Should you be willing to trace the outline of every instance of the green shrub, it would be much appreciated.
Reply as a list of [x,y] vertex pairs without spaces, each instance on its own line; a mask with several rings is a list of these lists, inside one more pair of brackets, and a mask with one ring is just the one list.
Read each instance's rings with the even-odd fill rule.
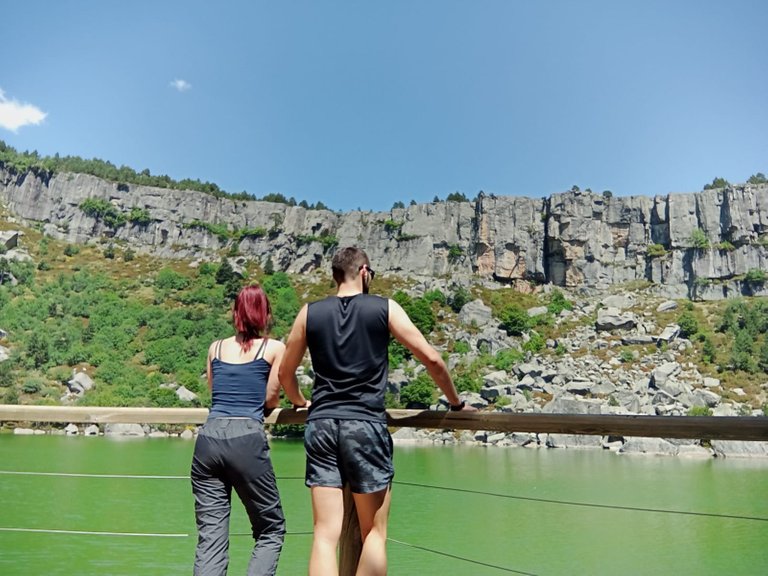
[[388,346],[388,359],[390,368],[393,369],[400,368],[407,359],[411,358],[411,354],[409,350],[398,341],[394,339],[391,339]]
[[518,336],[523,334],[530,326],[531,320],[526,310],[515,304],[509,304],[502,310],[500,315],[501,323],[501,328],[505,330],[508,335],[514,335]]
[[647,255],[652,258],[661,257],[666,256],[667,252],[665,248],[662,244],[649,244],[647,250]]
[[483,381],[477,373],[471,373],[468,372],[456,375],[453,379],[456,389],[459,393],[466,392],[472,392],[477,393],[482,389]]
[[213,235],[218,237],[221,242],[226,242],[232,235],[232,234],[226,224],[215,224],[195,219],[192,222],[186,223],[182,227],[186,229],[199,229],[204,230]]
[[502,407],[510,405],[512,401],[511,397],[509,396],[503,395],[505,396],[501,396],[497,397],[495,403],[494,403],[496,408],[502,408]]
[[22,387],[22,392],[26,394],[34,394],[40,392],[44,386],[44,382],[41,378],[37,377],[29,377],[24,380]]
[[132,207],[130,211],[127,218],[132,224],[142,226],[146,226],[152,222],[152,218],[147,208]]
[[384,223],[384,228],[386,232],[391,233],[399,232],[403,226],[405,222],[399,222],[391,219],[387,219]]
[[706,184],[703,188],[704,190],[717,189],[725,188],[731,185],[726,179],[719,177],[713,178],[712,184]]
[[677,318],[677,323],[680,328],[680,333],[681,337],[689,339],[697,333],[699,329],[696,317],[689,311],[685,311]]
[[423,295],[423,299],[430,303],[436,302],[442,306],[446,306],[447,300],[445,294],[441,290],[437,289],[432,290],[428,291]]
[[13,372],[13,368],[10,360],[3,361],[5,362],[0,362],[0,387],[6,388],[11,386],[15,383],[15,378]]
[[458,262],[464,254],[464,250],[457,244],[453,244],[449,246],[448,257],[448,261],[453,264]]
[[713,341],[710,336],[706,335],[703,341],[702,352],[702,359],[706,362],[711,364],[715,363],[717,355],[717,351]]
[[706,406],[692,406],[688,411],[688,416],[712,416],[712,409]]
[[470,293],[466,288],[462,286],[458,286],[454,291],[449,299],[448,303],[451,308],[454,312],[458,313],[465,304],[471,301],[472,297]]
[[748,271],[744,277],[744,281],[749,283],[760,284],[764,284],[768,280],[768,276],[764,270],[753,268]]
[[735,246],[730,242],[726,240],[719,242],[716,246],[716,248],[721,251],[726,251],[730,252],[735,250]]
[[181,274],[169,268],[163,268],[158,273],[155,279],[155,286],[162,290],[183,290],[189,286],[189,280]]
[[80,208],[84,213],[93,218],[102,221],[109,227],[114,229],[124,225],[127,220],[126,216],[116,207],[106,200],[98,198],[88,198],[80,204]]
[[547,307],[548,311],[553,315],[557,316],[564,310],[573,310],[573,304],[565,298],[564,294],[558,289],[554,289],[550,295]]
[[628,363],[633,361],[634,360],[634,356],[631,350],[622,350],[619,356],[620,360],[624,363]]
[[493,365],[496,369],[508,371],[523,360],[523,354],[515,349],[510,348],[498,351],[493,360]]
[[522,347],[524,351],[529,351],[533,353],[537,353],[544,349],[546,342],[545,338],[537,332],[531,332],[530,338],[527,342],[523,343]]
[[464,341],[454,341],[453,346],[453,352],[457,354],[463,355],[469,353],[470,347],[468,343]]
[[256,227],[254,228],[248,228],[238,229],[234,232],[233,237],[236,240],[240,240],[247,237],[259,238],[263,237],[267,235],[267,230],[262,227]]
[[745,329],[740,329],[736,332],[731,351],[731,363],[733,367],[738,370],[743,370],[750,373],[756,372],[757,366],[756,361],[753,355],[754,345],[753,336]]
[[432,380],[426,372],[422,373],[405,386],[402,387],[400,393],[400,402],[407,407],[416,406],[429,406],[434,403],[436,396],[436,388]]
[[689,242],[691,246],[697,249],[705,249],[709,248],[710,244],[709,239],[706,234],[702,229],[696,228],[691,234],[689,238]]
[[465,194],[457,191],[453,193],[448,194],[446,198],[446,202],[469,202],[469,200]]

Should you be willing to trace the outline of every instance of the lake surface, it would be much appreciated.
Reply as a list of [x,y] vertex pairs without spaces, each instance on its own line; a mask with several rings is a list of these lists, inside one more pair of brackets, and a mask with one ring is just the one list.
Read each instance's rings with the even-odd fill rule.
[[[615,454],[602,451],[438,446],[396,446],[396,470],[389,547],[390,575],[465,575],[478,576],[507,574],[566,575],[768,575],[768,460],[728,459],[689,459]],[[190,575],[196,539],[192,496],[187,474],[194,442],[177,439],[126,439],[50,436],[25,437],[2,434],[0,446],[0,575]],[[308,491],[303,484],[303,448],[299,442],[274,440],[272,454],[289,528],[278,571],[281,576],[305,575],[312,530]],[[237,500],[233,506],[230,574],[244,574],[252,541],[243,508]],[[155,478],[64,476],[58,474],[159,476]],[[53,473],[47,475],[8,472]]]

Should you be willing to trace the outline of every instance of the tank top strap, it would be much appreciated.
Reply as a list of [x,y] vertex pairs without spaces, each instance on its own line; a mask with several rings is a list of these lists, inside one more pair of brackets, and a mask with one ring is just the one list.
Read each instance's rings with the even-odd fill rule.
[[264,352],[265,354],[266,349],[266,345],[268,341],[268,337],[264,337],[261,344],[256,353],[254,360],[256,360],[263,357]]
[[220,352],[222,341],[223,340],[218,340],[215,353],[215,357],[216,359],[220,359]]

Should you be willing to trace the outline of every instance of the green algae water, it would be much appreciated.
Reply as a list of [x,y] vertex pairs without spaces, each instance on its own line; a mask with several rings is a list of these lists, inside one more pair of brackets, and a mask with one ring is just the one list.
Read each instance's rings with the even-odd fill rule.
[[[560,575],[768,575],[768,460],[698,459],[619,455],[602,451],[427,446],[396,446],[396,473],[388,545],[391,575],[490,575],[513,574]],[[193,500],[187,475],[194,443],[179,439],[123,439],[50,436],[16,436],[0,435],[0,575],[191,575],[195,543]],[[310,494],[303,484],[303,447],[296,441],[273,441],[272,454],[289,528],[278,571],[281,576],[305,575],[311,539]],[[230,574],[244,574],[252,541],[246,516],[236,500],[231,523]]]

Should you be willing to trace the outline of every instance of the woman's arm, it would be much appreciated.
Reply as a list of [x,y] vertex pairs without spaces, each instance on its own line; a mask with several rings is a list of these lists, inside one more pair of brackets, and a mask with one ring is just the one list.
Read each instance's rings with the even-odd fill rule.
[[282,342],[271,340],[268,345],[274,349],[274,355],[271,362],[271,367],[267,384],[265,404],[265,409],[273,409],[279,407],[280,395],[280,384],[278,374],[283,358],[285,350],[285,346]]
[[213,386],[213,381],[212,368],[211,364],[215,353],[215,346],[218,341],[214,341],[209,347],[207,359],[207,363],[206,370],[208,386],[210,391],[212,392]]

